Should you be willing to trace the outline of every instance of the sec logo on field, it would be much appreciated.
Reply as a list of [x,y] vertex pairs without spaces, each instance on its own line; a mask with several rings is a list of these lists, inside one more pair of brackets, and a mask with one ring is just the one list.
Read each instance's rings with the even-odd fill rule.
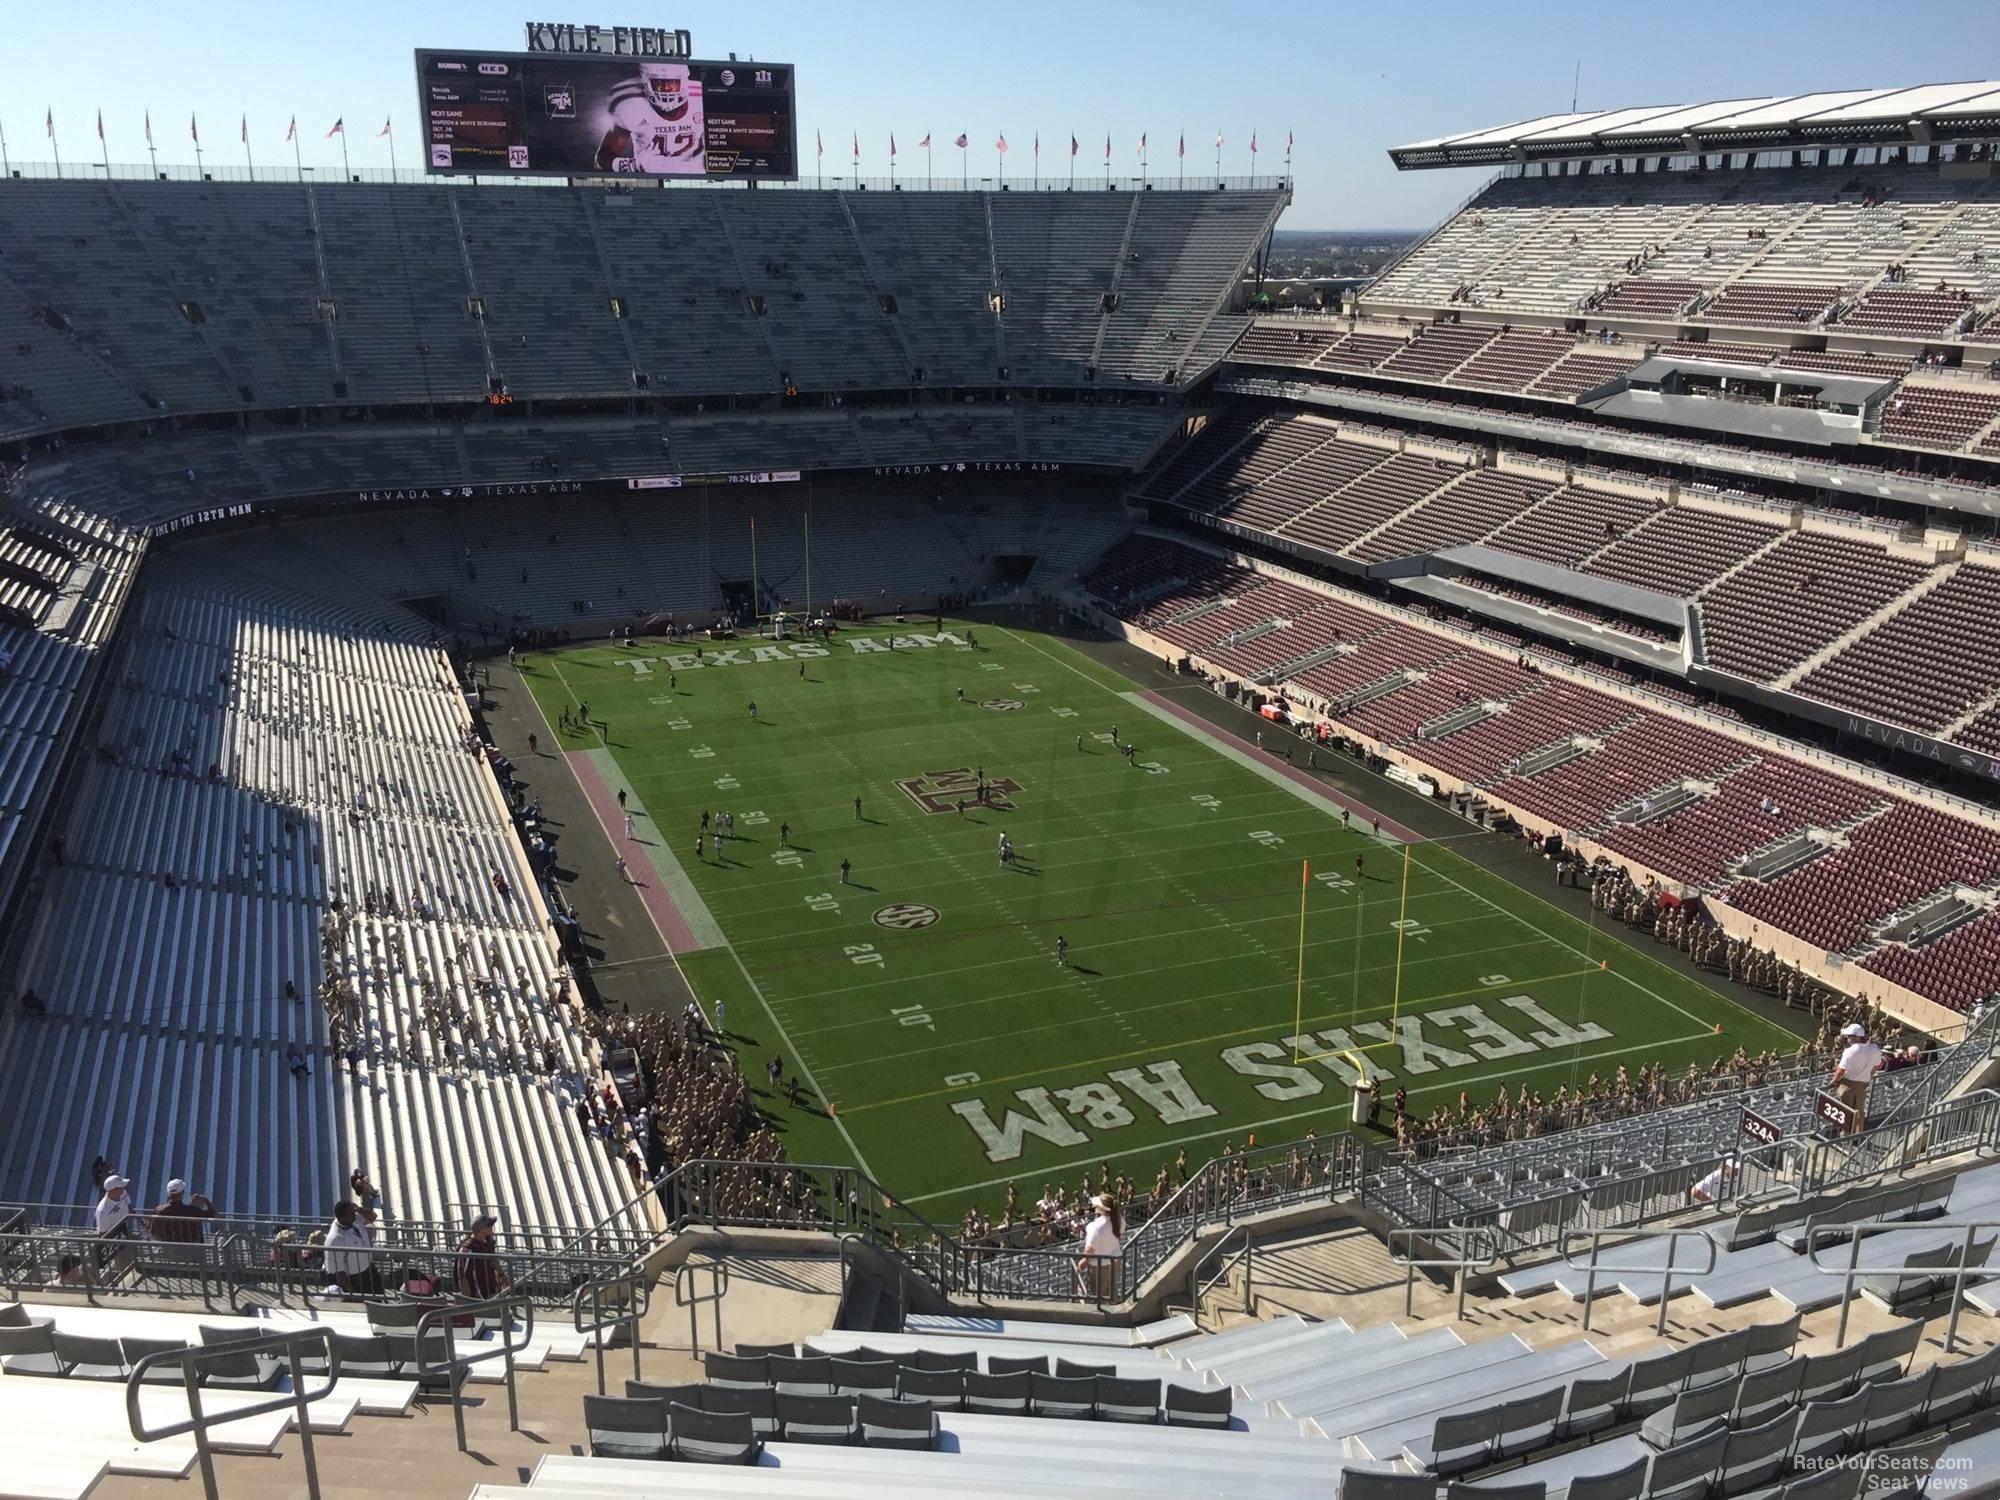
[[872,920],[876,925],[893,930],[921,930],[937,923],[942,915],[936,908],[921,904],[899,903],[886,906],[873,913]]
[[996,712],[1009,712],[1021,710],[1024,705],[1019,699],[997,698],[984,699],[980,705],[983,709]]

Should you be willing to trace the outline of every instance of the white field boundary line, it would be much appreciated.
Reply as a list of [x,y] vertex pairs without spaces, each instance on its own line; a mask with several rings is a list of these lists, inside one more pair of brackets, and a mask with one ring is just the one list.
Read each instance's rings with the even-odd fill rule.
[[[1276,784],[1284,787],[1308,802],[1314,801],[1309,791],[1288,780],[1247,753],[1197,734],[1194,729],[1137,694],[1124,694],[1136,707],[1165,723],[1171,724],[1184,735],[1248,766]],[[1510,912],[1443,871],[1425,867],[1439,879],[1481,904],[1513,919],[1580,959],[1590,962],[1590,955],[1530,920]],[[1699,1024],[1700,1018],[1680,1005],[1668,999],[1619,968],[1606,970],[1660,1004]],[[1719,992],[1711,990],[1717,1000],[1742,1016],[1767,1026],[1771,1025],[1747,1007]],[[1513,886],[1526,897],[1560,916],[1568,916],[1547,899],[1521,887]],[[1637,958],[1646,957],[1641,951],[1613,935],[1609,940],[1622,953]],[[1401,841],[1386,841],[1400,845]]]
[[730,947],[729,952],[744,980],[769,1018],[785,1050],[797,1064],[806,1084],[827,1108],[829,1116],[861,1172],[872,1180],[878,1180],[874,1171],[860,1151],[835,1106],[835,1102],[818,1084],[801,1050],[794,1044],[783,1023],[739,955]]
[[[1159,1143],[1162,1149],[1194,1141],[1252,1133],[1271,1126],[1304,1121],[1321,1110],[1309,1109],[1190,1135],[1173,1136]],[[1028,1168],[1001,1176],[906,1198],[901,1201],[915,1204],[1003,1185],[1039,1171],[1053,1171],[1054,1167]],[[1561,1060],[1535,1066],[1498,1069],[1468,1077],[1454,1075],[1447,1086],[1461,1088],[1495,1079],[1509,1080],[1571,1065]],[[1592,1054],[1592,1059],[1616,1057],[1665,1048],[1712,1037],[1711,1031],[1703,1030],[1693,1034]],[[1324,1108],[1345,1117],[1350,1105],[1344,1096]]]

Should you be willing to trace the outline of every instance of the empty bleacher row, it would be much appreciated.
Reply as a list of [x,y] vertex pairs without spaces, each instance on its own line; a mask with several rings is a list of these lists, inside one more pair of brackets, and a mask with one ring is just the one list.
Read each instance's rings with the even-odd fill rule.
[[1414,458],[1347,439],[1339,423],[1315,415],[1275,415],[1246,428],[1241,418],[1215,424],[1179,450],[1152,476],[1147,496],[1286,540],[1308,543],[1365,564],[1477,542],[1520,556],[1699,603],[1705,664],[1935,734],[1970,727],[2000,692],[1983,628],[1996,571],[1983,560],[1928,564],[1847,531],[1789,528],[1731,507],[1730,498],[1690,487],[1674,505],[1528,468],[1460,468],[1443,460]]
[[[455,1389],[474,1401],[506,1380],[506,1357],[495,1353],[503,1339],[513,1345],[512,1370],[524,1377],[584,1358],[597,1341],[551,1318],[538,1318],[531,1330],[519,1321],[465,1321],[448,1351],[440,1333],[418,1334],[415,1323],[427,1304],[392,1300],[343,1305],[336,1299],[304,1311],[247,1304],[242,1313],[86,1304],[59,1299],[0,1306],[0,1415],[13,1441],[7,1491],[52,1500],[81,1500],[106,1473],[153,1481],[186,1478],[196,1467],[196,1443],[191,1434],[137,1441],[128,1429],[124,1385],[140,1360],[184,1348],[201,1350],[200,1400],[204,1410],[222,1417],[209,1439],[219,1452],[270,1456],[296,1420],[295,1409],[239,1418],[229,1414],[292,1392],[288,1363],[273,1351],[231,1353],[230,1347],[295,1332],[328,1336],[301,1345],[300,1368],[310,1391],[330,1374],[329,1352],[339,1359],[339,1375],[328,1393],[307,1402],[312,1433],[369,1439],[370,1417],[409,1418],[433,1401],[451,1404]],[[138,1410],[153,1427],[189,1414],[181,1370],[172,1361],[149,1371],[138,1388]],[[446,1372],[446,1358],[461,1361],[456,1374]]]
[[[1832,953],[1841,953],[1949,1006],[1967,1007],[1992,987],[1977,960],[2000,930],[2000,914],[1982,913],[1947,937],[1913,947],[1882,936],[1888,923],[1911,904],[1960,886],[1979,887],[2000,877],[2000,834],[1986,824],[1947,813],[1577,681],[1541,672],[1363,601],[1264,576],[1180,543],[1139,535],[1108,552],[1084,583],[1120,615],[1199,659],[1244,678],[1273,683],[1339,724],[1468,784],[1544,826],[1587,838]],[[1769,880],[1744,878],[1745,857],[1789,839],[1811,843],[1808,857]]]
[[[815,1335],[804,1345],[749,1346],[706,1356],[705,1381],[671,1386],[628,1380],[623,1396],[583,1398],[589,1455],[543,1459],[528,1488],[554,1496],[648,1491],[648,1459],[723,1466],[672,1481],[675,1491],[721,1496],[860,1494],[905,1487],[1030,1496],[1051,1472],[1089,1471],[1105,1493],[1231,1492],[1253,1475],[1257,1494],[1366,1500],[1432,1500],[1448,1482],[1480,1481],[1458,1492],[1639,1500],[1670,1495],[1763,1493],[1837,1469],[1848,1483],[1797,1492],[1853,1500],[1867,1471],[1919,1480],[1951,1445],[1971,1443],[1999,1394],[2000,1351],[1937,1357],[1926,1346],[1924,1322],[1895,1319],[1841,1347],[1805,1331],[1797,1312],[1679,1345],[1644,1343],[1610,1356],[1586,1339],[1533,1347],[1511,1332],[1467,1342],[1456,1330],[1309,1320],[1290,1314],[1212,1334],[950,1317],[915,1319],[903,1335]],[[486,1484],[474,1496],[497,1500],[508,1491]]]
[[[129,632],[97,742],[22,940],[18,979],[42,998],[39,1010],[10,1008],[0,1026],[9,1151],[0,1196],[34,1203],[72,1199],[80,1163],[107,1152],[144,1194],[185,1176],[229,1212],[320,1215],[353,1164],[366,1162],[403,1217],[444,1219],[473,1195],[506,1205],[514,1223],[588,1224],[619,1206],[622,1178],[570,1108],[592,1066],[570,1012],[547,919],[489,770],[462,746],[469,722],[450,670],[415,618],[334,578],[301,575],[292,550],[245,541],[213,561],[197,553],[156,562]],[[323,987],[352,993],[355,1033],[335,1047]],[[35,1081],[90,1080],[51,1094]]]
[[0,203],[0,235],[10,246],[0,312],[11,355],[0,437],[195,412],[481,400],[500,385],[517,397],[719,396],[965,385],[1083,385],[1097,379],[1179,385],[1227,344],[1204,336],[1285,200],[1279,191],[1126,195],[927,193],[696,194],[560,188],[11,180]]
[[747,470],[794,469],[806,472],[967,463],[1129,471],[1143,463],[1178,421],[1178,412],[1158,405],[1021,403],[681,416],[646,422],[551,418],[524,428],[513,423],[418,426],[370,422],[343,427],[240,434],[184,432],[119,443],[74,443],[33,454],[17,482],[23,494],[43,505],[60,504],[136,530],[167,527],[191,513],[297,495],[362,494],[438,486],[590,484],[664,475],[718,475]]
[[1857,330],[1932,340],[1959,332],[1934,304],[1862,295],[1892,286],[1960,294],[1959,312],[1986,310],[2000,294],[2000,224],[1990,180],[1948,178],[1934,164],[1905,166],[1503,176],[1452,216],[1363,294],[1365,307],[1445,309],[1459,304],[1515,316],[1561,317],[1581,312],[1646,320],[1683,316],[1692,305],[1708,321],[1763,326],[1812,323],[1852,301],[1863,308]]

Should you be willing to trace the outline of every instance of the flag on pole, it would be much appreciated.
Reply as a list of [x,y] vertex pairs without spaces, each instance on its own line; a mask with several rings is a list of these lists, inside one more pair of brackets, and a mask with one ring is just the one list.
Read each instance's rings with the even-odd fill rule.
[[327,133],[327,139],[336,135],[344,136],[344,116],[337,119]]
[[962,132],[955,139],[954,144],[962,150],[968,146],[968,137],[966,133]]
[[1215,145],[1219,150],[1224,144],[1224,135],[1219,128],[1215,138]]
[[919,148],[928,149],[931,147],[931,132],[927,130],[923,138],[917,144]]
[[1034,135],[1033,142],[1033,155],[1038,161],[1039,155],[1039,135],[1037,130]]
[[896,158],[897,150],[895,138],[892,130],[889,140],[889,156],[892,161]]
[[296,117],[292,116],[290,121],[285,139],[288,142],[293,142],[296,138]]
[[1249,150],[1253,157],[1257,154],[1258,149],[1257,138],[1257,134],[1254,128],[1249,145]]
[[853,160],[858,163],[860,159],[860,155],[858,143],[858,131],[853,132],[852,149]]
[[1148,133],[1142,132],[1135,154],[1145,155],[1147,150]]
[[54,135],[52,111],[52,107],[48,107],[45,119],[45,126],[46,132],[50,139],[54,139]]
[[1177,156],[1181,158],[1185,157],[1185,137],[1183,132],[1179,138],[1177,148]]
[[998,153],[1004,156],[1008,150],[1008,144],[1003,132],[998,138],[996,144],[996,149]]
[[378,138],[390,136],[392,133],[392,123],[390,119],[385,118],[385,122],[382,128],[378,133]]
[[1070,154],[1073,159],[1078,154],[1079,144],[1076,138],[1072,132],[1070,143]]
[[195,115],[191,112],[190,123],[191,138],[198,144],[199,139],[198,134],[198,123]]
[[240,134],[241,142],[247,146],[248,142],[247,131],[247,113],[244,113],[241,118]]
[[96,125],[96,131],[99,139],[103,142],[104,136],[101,107],[97,110]]
[[816,129],[816,147],[817,155],[823,158],[824,152],[823,138],[820,131]]
[[145,139],[150,150],[153,146],[153,139],[151,131],[149,109],[145,114],[145,121],[144,125]]
[[1107,163],[1111,160],[1112,152],[1112,140],[1109,132],[1107,136],[1105,150],[1105,160]]
[[1286,154],[1290,155],[1292,152],[1294,141],[1292,132],[1288,130],[1286,149]]

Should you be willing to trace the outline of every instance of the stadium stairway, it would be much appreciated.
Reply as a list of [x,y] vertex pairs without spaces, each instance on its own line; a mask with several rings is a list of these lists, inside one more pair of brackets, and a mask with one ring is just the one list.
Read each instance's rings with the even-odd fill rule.
[[1904,612],[1956,576],[1962,564],[1949,563],[1932,568],[1908,588],[1884,603],[1871,614],[1773,679],[1770,685],[1776,689],[1789,691],[1808,674],[1842,651]]

